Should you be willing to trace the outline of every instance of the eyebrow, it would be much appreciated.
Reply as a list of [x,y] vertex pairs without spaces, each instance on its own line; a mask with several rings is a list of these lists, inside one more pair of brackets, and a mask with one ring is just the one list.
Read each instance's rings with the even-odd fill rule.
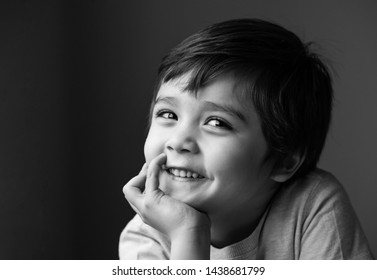
[[[247,121],[245,115],[239,110],[230,105],[220,104],[215,103],[210,101],[204,101],[206,110],[209,110],[223,112],[231,115],[235,117],[241,121],[245,123],[247,123]],[[158,104],[159,103],[166,103],[172,106],[177,106],[178,104],[177,99],[173,97],[157,97],[154,103],[154,105]]]
[[177,102],[176,98],[172,97],[157,97],[155,101],[154,100],[154,105],[158,104],[159,103],[166,103],[173,106],[177,106]]
[[230,105],[220,104],[208,101],[205,101],[206,107],[210,109],[210,110],[223,112],[231,115],[237,118],[241,121],[245,123],[247,122],[246,119],[245,115],[239,110]]

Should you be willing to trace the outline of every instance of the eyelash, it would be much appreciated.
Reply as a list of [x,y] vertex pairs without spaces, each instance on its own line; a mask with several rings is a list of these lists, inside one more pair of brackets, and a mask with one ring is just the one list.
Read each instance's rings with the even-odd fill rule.
[[[221,118],[217,117],[209,117],[205,122],[205,123],[207,126],[209,122],[214,120],[219,122],[220,125],[216,126],[217,125],[211,125],[209,126],[223,129],[232,130],[232,127],[228,122]],[[156,112],[155,115],[156,118],[162,118],[167,120],[171,120],[172,119],[177,120],[178,118],[176,114],[170,110],[163,109]],[[170,114],[173,116],[171,117],[164,117],[164,114]]]
[[217,117],[210,117],[210,119],[209,117],[205,123],[208,124],[209,122],[214,120],[219,122],[221,124],[218,126],[212,126],[214,127],[226,129],[231,130],[232,128],[232,127],[228,122],[221,118]]
[[[176,114],[169,110],[163,109],[165,110],[160,110],[155,113],[155,117],[160,117],[166,119],[177,119],[177,118]],[[175,117],[174,118],[164,117],[163,115],[165,114],[171,114]]]

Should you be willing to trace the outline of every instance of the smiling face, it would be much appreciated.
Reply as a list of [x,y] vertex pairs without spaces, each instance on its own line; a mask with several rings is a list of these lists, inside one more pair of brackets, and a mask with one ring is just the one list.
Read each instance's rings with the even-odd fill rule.
[[166,169],[160,173],[160,189],[174,198],[210,215],[219,215],[231,217],[230,213],[241,214],[252,210],[270,198],[275,189],[275,183],[269,178],[273,166],[265,160],[268,153],[267,144],[263,135],[259,119],[250,100],[242,100],[235,91],[235,80],[228,76],[223,76],[198,91],[196,95],[183,90],[185,83],[185,77],[162,84],[156,98],[149,132],[145,144],[144,151],[147,164],[160,153],[167,154]]

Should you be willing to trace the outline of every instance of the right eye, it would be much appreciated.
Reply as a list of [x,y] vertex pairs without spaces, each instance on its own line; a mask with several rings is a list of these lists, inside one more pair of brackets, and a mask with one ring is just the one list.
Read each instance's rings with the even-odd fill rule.
[[178,119],[176,115],[176,114],[171,111],[167,110],[161,110],[156,113],[156,117],[160,118],[169,119],[177,120]]

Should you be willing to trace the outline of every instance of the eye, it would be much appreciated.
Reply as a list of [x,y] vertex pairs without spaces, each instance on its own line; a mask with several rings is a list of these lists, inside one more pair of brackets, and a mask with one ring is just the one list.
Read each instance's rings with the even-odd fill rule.
[[170,119],[177,120],[177,118],[176,114],[171,111],[167,110],[161,110],[156,113],[156,117],[167,119]]
[[211,117],[213,118],[209,118],[206,122],[206,126],[207,125],[218,128],[229,129],[229,130],[232,129],[231,125],[229,123],[222,119],[217,117]]

